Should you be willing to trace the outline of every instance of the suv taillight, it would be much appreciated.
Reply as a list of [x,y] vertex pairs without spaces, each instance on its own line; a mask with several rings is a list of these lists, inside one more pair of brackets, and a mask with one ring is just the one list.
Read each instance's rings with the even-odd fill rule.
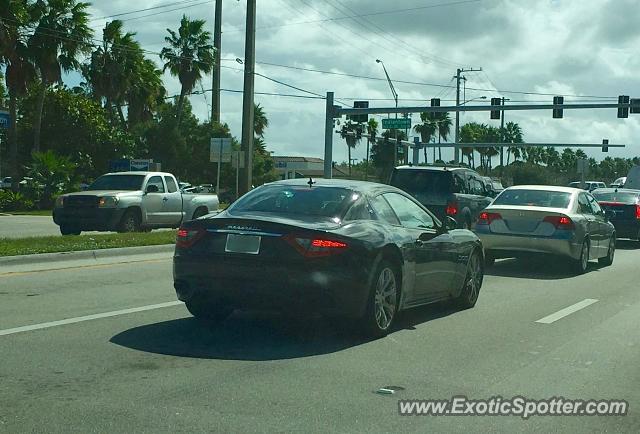
[[458,203],[456,202],[450,202],[447,204],[446,211],[446,215],[450,216],[454,216],[458,214]]

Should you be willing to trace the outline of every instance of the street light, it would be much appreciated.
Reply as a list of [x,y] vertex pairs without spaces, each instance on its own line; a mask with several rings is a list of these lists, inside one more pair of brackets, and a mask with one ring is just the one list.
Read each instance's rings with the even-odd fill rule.
[[466,103],[482,99],[482,100],[486,100],[487,98],[487,96],[483,96],[485,95],[478,97],[470,99],[465,101],[460,104],[461,106],[466,104]]
[[[398,95],[387,71],[383,61],[377,58],[375,62],[381,64],[389,85],[391,91],[395,102],[395,107],[398,108]],[[397,155],[397,129],[394,129],[396,142],[394,145],[394,166],[396,165],[398,160]],[[395,113],[395,118],[398,119],[398,112]],[[408,137],[408,132],[407,135]]]

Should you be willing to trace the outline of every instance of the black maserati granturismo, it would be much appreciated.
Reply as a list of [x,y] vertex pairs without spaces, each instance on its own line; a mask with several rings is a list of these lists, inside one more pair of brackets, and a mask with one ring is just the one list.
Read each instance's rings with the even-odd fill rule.
[[350,180],[296,179],[266,184],[246,194],[224,211],[184,223],[178,231],[174,259],[174,286],[178,297],[195,317],[212,322],[221,322],[236,309],[260,308],[298,314],[307,312],[355,318],[369,336],[382,336],[388,333],[400,311],[436,301],[451,300],[462,308],[474,307],[484,276],[483,248],[477,236],[468,230],[457,228],[452,218],[442,222],[406,192],[387,185]]

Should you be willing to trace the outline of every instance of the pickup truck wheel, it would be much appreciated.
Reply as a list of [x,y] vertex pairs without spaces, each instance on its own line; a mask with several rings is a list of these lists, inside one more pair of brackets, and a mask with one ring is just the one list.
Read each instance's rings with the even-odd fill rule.
[[71,226],[67,225],[61,225],[60,227],[60,231],[61,235],[65,236],[70,235],[80,235],[81,231]]
[[118,226],[118,232],[136,232],[140,231],[140,218],[134,210],[130,210],[125,213],[120,222]]

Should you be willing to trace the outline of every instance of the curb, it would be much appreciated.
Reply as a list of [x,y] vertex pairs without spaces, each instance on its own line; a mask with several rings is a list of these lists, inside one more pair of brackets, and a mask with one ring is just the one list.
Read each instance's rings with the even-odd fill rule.
[[153,254],[172,253],[175,247],[173,243],[164,245],[144,246],[120,248],[103,249],[79,251],[37,254],[0,257],[0,267],[54,262],[91,259],[96,260],[115,257]]

